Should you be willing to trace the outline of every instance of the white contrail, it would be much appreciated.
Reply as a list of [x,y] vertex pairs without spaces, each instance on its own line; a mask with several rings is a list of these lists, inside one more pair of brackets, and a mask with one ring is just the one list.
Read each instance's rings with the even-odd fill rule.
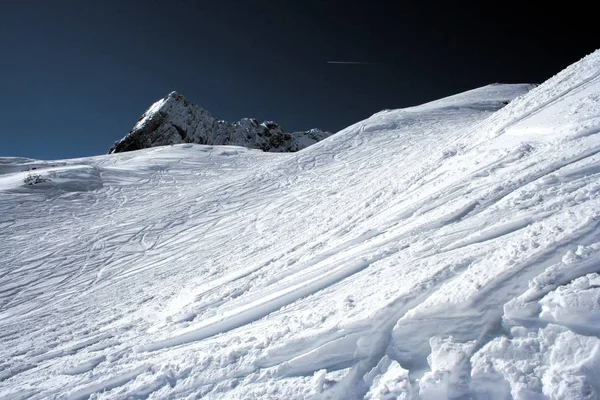
[[377,65],[381,63],[373,62],[353,61],[327,61],[328,64],[350,64],[369,65]]

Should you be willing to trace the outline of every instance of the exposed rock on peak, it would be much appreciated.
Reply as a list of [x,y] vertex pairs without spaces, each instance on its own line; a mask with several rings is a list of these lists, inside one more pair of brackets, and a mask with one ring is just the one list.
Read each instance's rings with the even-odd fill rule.
[[275,152],[294,152],[300,150],[328,137],[332,134],[314,128],[305,132],[286,133],[276,122],[268,121],[260,123],[255,119],[245,118],[237,122],[232,123],[218,119],[208,111],[191,103],[182,95],[174,91],[164,98],[153,104],[140,118],[130,133],[110,147],[109,153],[114,153],[130,151],[158,146],[182,143],[190,143],[216,145],[235,145]]

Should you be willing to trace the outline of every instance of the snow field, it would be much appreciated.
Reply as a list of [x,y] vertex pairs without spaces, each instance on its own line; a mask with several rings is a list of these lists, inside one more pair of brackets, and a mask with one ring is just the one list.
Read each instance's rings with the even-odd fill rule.
[[[176,145],[89,158],[48,162],[8,158],[0,159],[0,398],[130,399],[237,399],[591,399],[600,397],[599,318],[600,252],[600,56],[597,51],[540,85],[492,85],[416,107],[383,111],[295,154],[271,154],[229,146]],[[43,181],[28,186],[26,177],[39,174]]]

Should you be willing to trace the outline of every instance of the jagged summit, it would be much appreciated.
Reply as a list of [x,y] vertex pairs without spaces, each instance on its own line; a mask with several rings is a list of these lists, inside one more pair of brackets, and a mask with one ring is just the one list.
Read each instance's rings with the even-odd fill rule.
[[237,122],[232,123],[219,119],[208,111],[192,103],[182,95],[174,91],[162,99],[154,103],[141,117],[128,135],[118,141],[110,148],[109,153],[116,153],[172,144],[189,143],[216,145],[235,145],[272,152],[294,152],[311,145],[331,135],[330,133],[315,129],[304,132],[286,133],[276,122],[268,121],[260,123],[256,119],[245,118]]

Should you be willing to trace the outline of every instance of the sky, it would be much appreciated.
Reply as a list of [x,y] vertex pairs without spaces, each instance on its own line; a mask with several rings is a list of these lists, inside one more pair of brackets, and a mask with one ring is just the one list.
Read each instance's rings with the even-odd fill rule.
[[[533,8],[509,2],[479,2],[479,8],[454,2],[402,1],[304,1],[162,0],[44,1],[23,0],[3,2],[0,14],[0,156],[19,156],[43,159],[58,159],[104,154],[114,142],[128,133],[142,113],[155,101],[175,90],[222,119],[233,121],[246,117],[277,121],[287,132],[317,128],[335,132],[380,110],[412,106],[491,83],[540,83],[600,46],[592,12],[574,2],[562,3],[560,8]],[[362,64],[332,63],[328,61],[356,61]]]

